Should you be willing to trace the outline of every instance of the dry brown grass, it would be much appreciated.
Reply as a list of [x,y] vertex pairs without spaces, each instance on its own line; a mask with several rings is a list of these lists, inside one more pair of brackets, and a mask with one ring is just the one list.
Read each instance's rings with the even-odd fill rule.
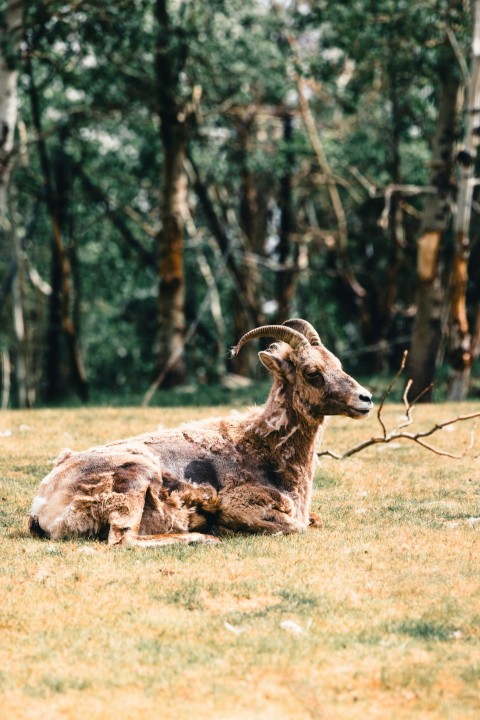
[[[290,537],[241,537],[224,540],[220,546],[109,550],[100,543],[68,542],[54,544],[30,538],[25,531],[25,517],[37,484],[62,446],[83,447],[151,429],[160,423],[171,426],[192,416],[220,414],[217,408],[201,410],[82,409],[7,412],[0,415],[0,432],[10,430],[12,435],[1,437],[0,705],[3,717],[44,719],[95,720],[139,718],[233,720],[313,720],[466,719],[480,717],[480,577],[478,556],[480,532],[480,461],[471,457],[454,462],[408,444],[373,447],[343,462],[324,458],[316,482],[314,509],[323,515],[325,528]],[[375,417],[359,424],[342,418],[331,420],[323,446],[342,451],[377,431]],[[417,407],[418,427],[480,408],[448,405]],[[459,451],[470,442],[466,425],[440,432],[438,441],[445,449]],[[390,426],[403,411],[400,406],[387,406],[384,415]]]

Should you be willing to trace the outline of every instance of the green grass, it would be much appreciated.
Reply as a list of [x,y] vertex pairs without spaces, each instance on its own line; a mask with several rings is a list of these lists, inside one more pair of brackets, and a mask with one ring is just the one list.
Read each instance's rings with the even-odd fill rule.
[[[10,430],[11,436],[0,435],[0,705],[3,717],[88,719],[131,718],[237,720],[364,720],[379,719],[461,720],[480,717],[480,566],[479,562],[480,468],[473,449],[464,460],[449,460],[408,444],[374,447],[344,461],[323,458],[317,477],[312,508],[323,515],[324,528],[293,536],[230,537],[217,546],[170,546],[160,549],[110,549],[102,543],[73,541],[54,544],[28,537],[25,518],[38,483],[59,451],[67,445],[78,449],[200,416],[217,415],[229,408],[195,409],[90,408],[4,412],[0,417],[0,432]],[[324,447],[340,451],[379,431],[374,417],[364,422],[332,418],[325,434]],[[480,408],[476,405],[418,407],[418,427]],[[469,443],[471,426],[456,425],[434,441],[445,449],[460,453]],[[384,413],[390,427],[402,413],[402,407],[390,404]]]

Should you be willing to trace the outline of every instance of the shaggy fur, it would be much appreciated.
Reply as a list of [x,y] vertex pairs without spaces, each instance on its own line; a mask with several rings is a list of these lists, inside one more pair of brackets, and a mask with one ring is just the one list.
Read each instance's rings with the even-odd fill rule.
[[147,434],[79,452],[63,451],[53,469],[42,482],[30,512],[30,531],[35,535],[57,540],[73,537],[105,537],[109,544],[153,546],[176,542],[215,541],[217,535],[235,532],[262,533],[293,533],[321,523],[318,517],[310,516],[311,494],[317,446],[321,437],[325,415],[341,414],[356,418],[365,416],[372,406],[370,394],[342,370],[339,360],[323,346],[306,344],[296,349],[281,341],[258,355],[273,376],[273,384],[266,404],[245,414],[185,424],[176,429]]

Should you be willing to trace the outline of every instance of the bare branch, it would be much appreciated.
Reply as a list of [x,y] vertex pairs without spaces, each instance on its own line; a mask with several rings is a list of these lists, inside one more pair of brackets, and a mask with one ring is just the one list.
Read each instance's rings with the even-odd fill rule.
[[465,456],[467,452],[473,448],[473,430],[470,435],[470,442],[465,451],[461,454],[454,454],[426,443],[423,439],[432,435],[448,425],[480,417],[480,412],[470,414],[450,419],[442,423],[436,424],[427,431],[419,432],[414,434],[401,432],[400,428],[405,426],[398,426],[389,433],[384,436],[376,436],[362,442],[341,454],[328,450],[317,452],[317,457],[328,456],[340,460],[351,456],[367,448],[377,444],[387,444],[393,441],[404,440],[409,440],[436,454],[454,459],[461,459]]
[[413,423],[413,418],[410,416],[416,403],[426,394],[432,389],[434,383],[431,383],[418,394],[412,402],[408,401],[408,393],[413,383],[413,379],[409,379],[407,383],[404,391],[403,398],[402,398],[406,408],[406,422],[401,424],[397,428],[399,430]]
[[410,184],[406,185],[400,184],[389,184],[384,191],[385,204],[381,215],[378,221],[378,225],[384,230],[388,228],[392,197],[393,193],[399,193],[402,197],[426,193],[427,194],[432,194],[437,192],[436,188],[432,186],[418,186]]
[[409,379],[406,385],[402,398],[406,411],[405,413],[406,417],[406,422],[400,425],[399,427],[402,428],[412,424],[413,420],[411,416],[412,407],[408,400],[408,394],[412,384],[413,384],[413,380]]
[[385,440],[387,436],[387,432],[386,427],[381,417],[381,413],[386,399],[402,373],[405,367],[409,351],[405,350],[402,359],[401,364],[399,369],[387,388],[381,400],[377,413],[377,418],[383,430],[383,436]]
[[424,389],[411,403],[408,399],[408,394],[413,381],[408,381],[403,394],[403,402],[405,406],[405,414],[406,420],[388,432],[382,417],[382,412],[386,399],[405,368],[408,351],[404,351],[400,367],[398,371],[387,388],[381,400],[377,413],[377,417],[382,429],[382,435],[369,438],[347,450],[342,454],[329,450],[317,452],[318,457],[325,456],[340,460],[347,458],[369,447],[379,444],[387,444],[393,441],[406,440],[413,442],[438,455],[461,460],[474,446],[474,440],[475,426],[470,433],[470,441],[462,454],[455,454],[429,444],[423,439],[431,436],[448,426],[480,417],[480,411],[460,416],[435,424],[429,429],[415,433],[402,432],[403,428],[413,424],[412,412],[415,404],[431,389],[431,385]]
[[[427,437],[442,429],[447,426],[452,425],[458,422],[461,422],[480,417],[480,411],[471,414],[460,416],[448,420],[441,423],[436,423],[433,427],[426,431],[420,432],[415,435],[415,438],[423,437]],[[405,434],[405,437],[408,437],[408,434]]]
[[456,56],[462,73],[463,82],[467,87],[469,78],[468,65],[464,54],[456,36],[452,28],[448,25],[446,25],[445,29],[447,36]]
[[473,449],[475,441],[475,433],[477,425],[477,423],[475,423],[470,433],[470,440],[469,444],[466,449],[466,453],[467,452],[472,449]]
[[464,455],[458,455],[441,450],[430,445],[415,437],[412,437],[411,439],[426,449],[438,455],[443,456],[449,457],[453,459],[461,459]]

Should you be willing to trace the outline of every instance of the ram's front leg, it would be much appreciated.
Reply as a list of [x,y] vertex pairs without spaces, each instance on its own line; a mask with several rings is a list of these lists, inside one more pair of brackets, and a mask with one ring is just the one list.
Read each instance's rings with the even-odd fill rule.
[[157,526],[160,531],[165,524],[171,525],[172,519],[164,510],[159,508],[158,519],[151,519],[152,512],[148,505],[148,500],[153,497],[153,492],[150,497],[147,490],[147,503],[144,496],[127,497],[130,503],[119,502],[110,515],[110,529],[108,537],[108,544],[115,545],[141,547],[157,547],[174,544],[207,543],[215,543],[219,540],[212,536],[198,532],[188,532],[188,514],[185,510],[185,528],[182,532],[181,522],[169,532],[163,532],[145,533],[145,516],[149,521],[147,525]]
[[190,510],[183,503],[178,493],[168,494],[158,482],[144,489],[128,492],[123,495],[113,494],[108,497],[110,530],[108,538],[109,544],[116,545],[142,547],[157,547],[174,544],[207,543],[214,543],[219,542],[217,538],[200,532],[189,532]]
[[309,517],[309,527],[311,527],[319,529],[323,529],[324,525],[322,517],[318,514],[313,512],[310,512]]
[[233,530],[254,533],[276,534],[281,533],[288,534],[305,530],[307,524],[296,517],[296,509],[292,499],[274,488],[245,483],[235,487],[229,485],[219,492],[218,496],[219,506],[217,521],[220,532]]
[[173,533],[169,533],[153,535],[139,535],[133,531],[129,530],[123,536],[121,544],[126,546],[135,547],[158,547],[168,545],[179,544],[205,543],[209,544],[221,542],[219,539],[213,536],[197,532]]

